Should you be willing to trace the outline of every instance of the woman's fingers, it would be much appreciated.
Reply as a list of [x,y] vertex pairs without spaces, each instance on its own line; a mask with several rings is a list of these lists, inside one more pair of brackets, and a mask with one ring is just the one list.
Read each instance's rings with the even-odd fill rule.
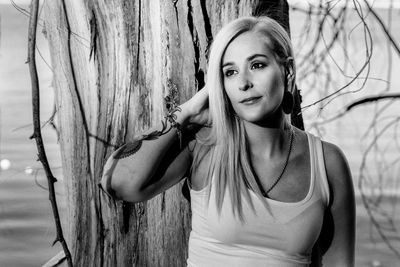
[[190,123],[199,124],[201,125],[207,122],[208,118],[208,89],[206,86],[201,89],[190,99],[185,103],[181,106],[184,108],[188,110],[189,116],[189,120],[188,120]]

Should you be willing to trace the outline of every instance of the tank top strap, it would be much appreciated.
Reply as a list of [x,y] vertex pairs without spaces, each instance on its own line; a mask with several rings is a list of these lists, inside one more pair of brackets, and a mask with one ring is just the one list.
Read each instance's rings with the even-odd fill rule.
[[310,142],[309,147],[311,151],[311,156],[310,160],[314,162],[315,180],[319,186],[326,206],[328,206],[330,202],[329,184],[328,182],[325,164],[322,142],[320,138],[313,135],[307,132],[308,140]]

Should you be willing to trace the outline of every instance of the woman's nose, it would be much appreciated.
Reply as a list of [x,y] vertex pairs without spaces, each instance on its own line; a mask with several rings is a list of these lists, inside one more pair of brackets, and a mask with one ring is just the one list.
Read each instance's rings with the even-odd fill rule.
[[244,74],[246,75],[241,75],[239,82],[239,90],[244,91],[245,91],[253,87],[253,85],[251,81],[248,76],[248,75]]

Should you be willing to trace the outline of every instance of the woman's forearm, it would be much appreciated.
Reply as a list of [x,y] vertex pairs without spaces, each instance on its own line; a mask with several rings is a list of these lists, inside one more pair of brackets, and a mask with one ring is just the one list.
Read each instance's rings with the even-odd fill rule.
[[[164,125],[160,125],[154,129],[145,132],[142,136],[132,143],[125,144],[114,152],[106,162],[101,183],[102,188],[112,197],[129,201],[140,201],[147,196],[142,195],[145,190],[143,190],[149,183],[152,178],[157,171],[162,161],[167,155],[170,150],[177,149],[172,147],[172,144],[178,144],[180,128],[186,127],[189,116],[189,111],[185,104],[180,106],[180,111],[175,111],[176,119],[171,121],[166,120]],[[174,121],[179,124],[174,126]]]

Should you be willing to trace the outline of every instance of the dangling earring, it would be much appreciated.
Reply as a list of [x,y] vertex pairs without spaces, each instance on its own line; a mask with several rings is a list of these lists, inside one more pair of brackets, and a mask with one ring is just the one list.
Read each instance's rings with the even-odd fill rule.
[[282,102],[282,109],[285,114],[289,114],[293,111],[294,105],[294,99],[293,94],[289,91],[285,91],[284,94]]

